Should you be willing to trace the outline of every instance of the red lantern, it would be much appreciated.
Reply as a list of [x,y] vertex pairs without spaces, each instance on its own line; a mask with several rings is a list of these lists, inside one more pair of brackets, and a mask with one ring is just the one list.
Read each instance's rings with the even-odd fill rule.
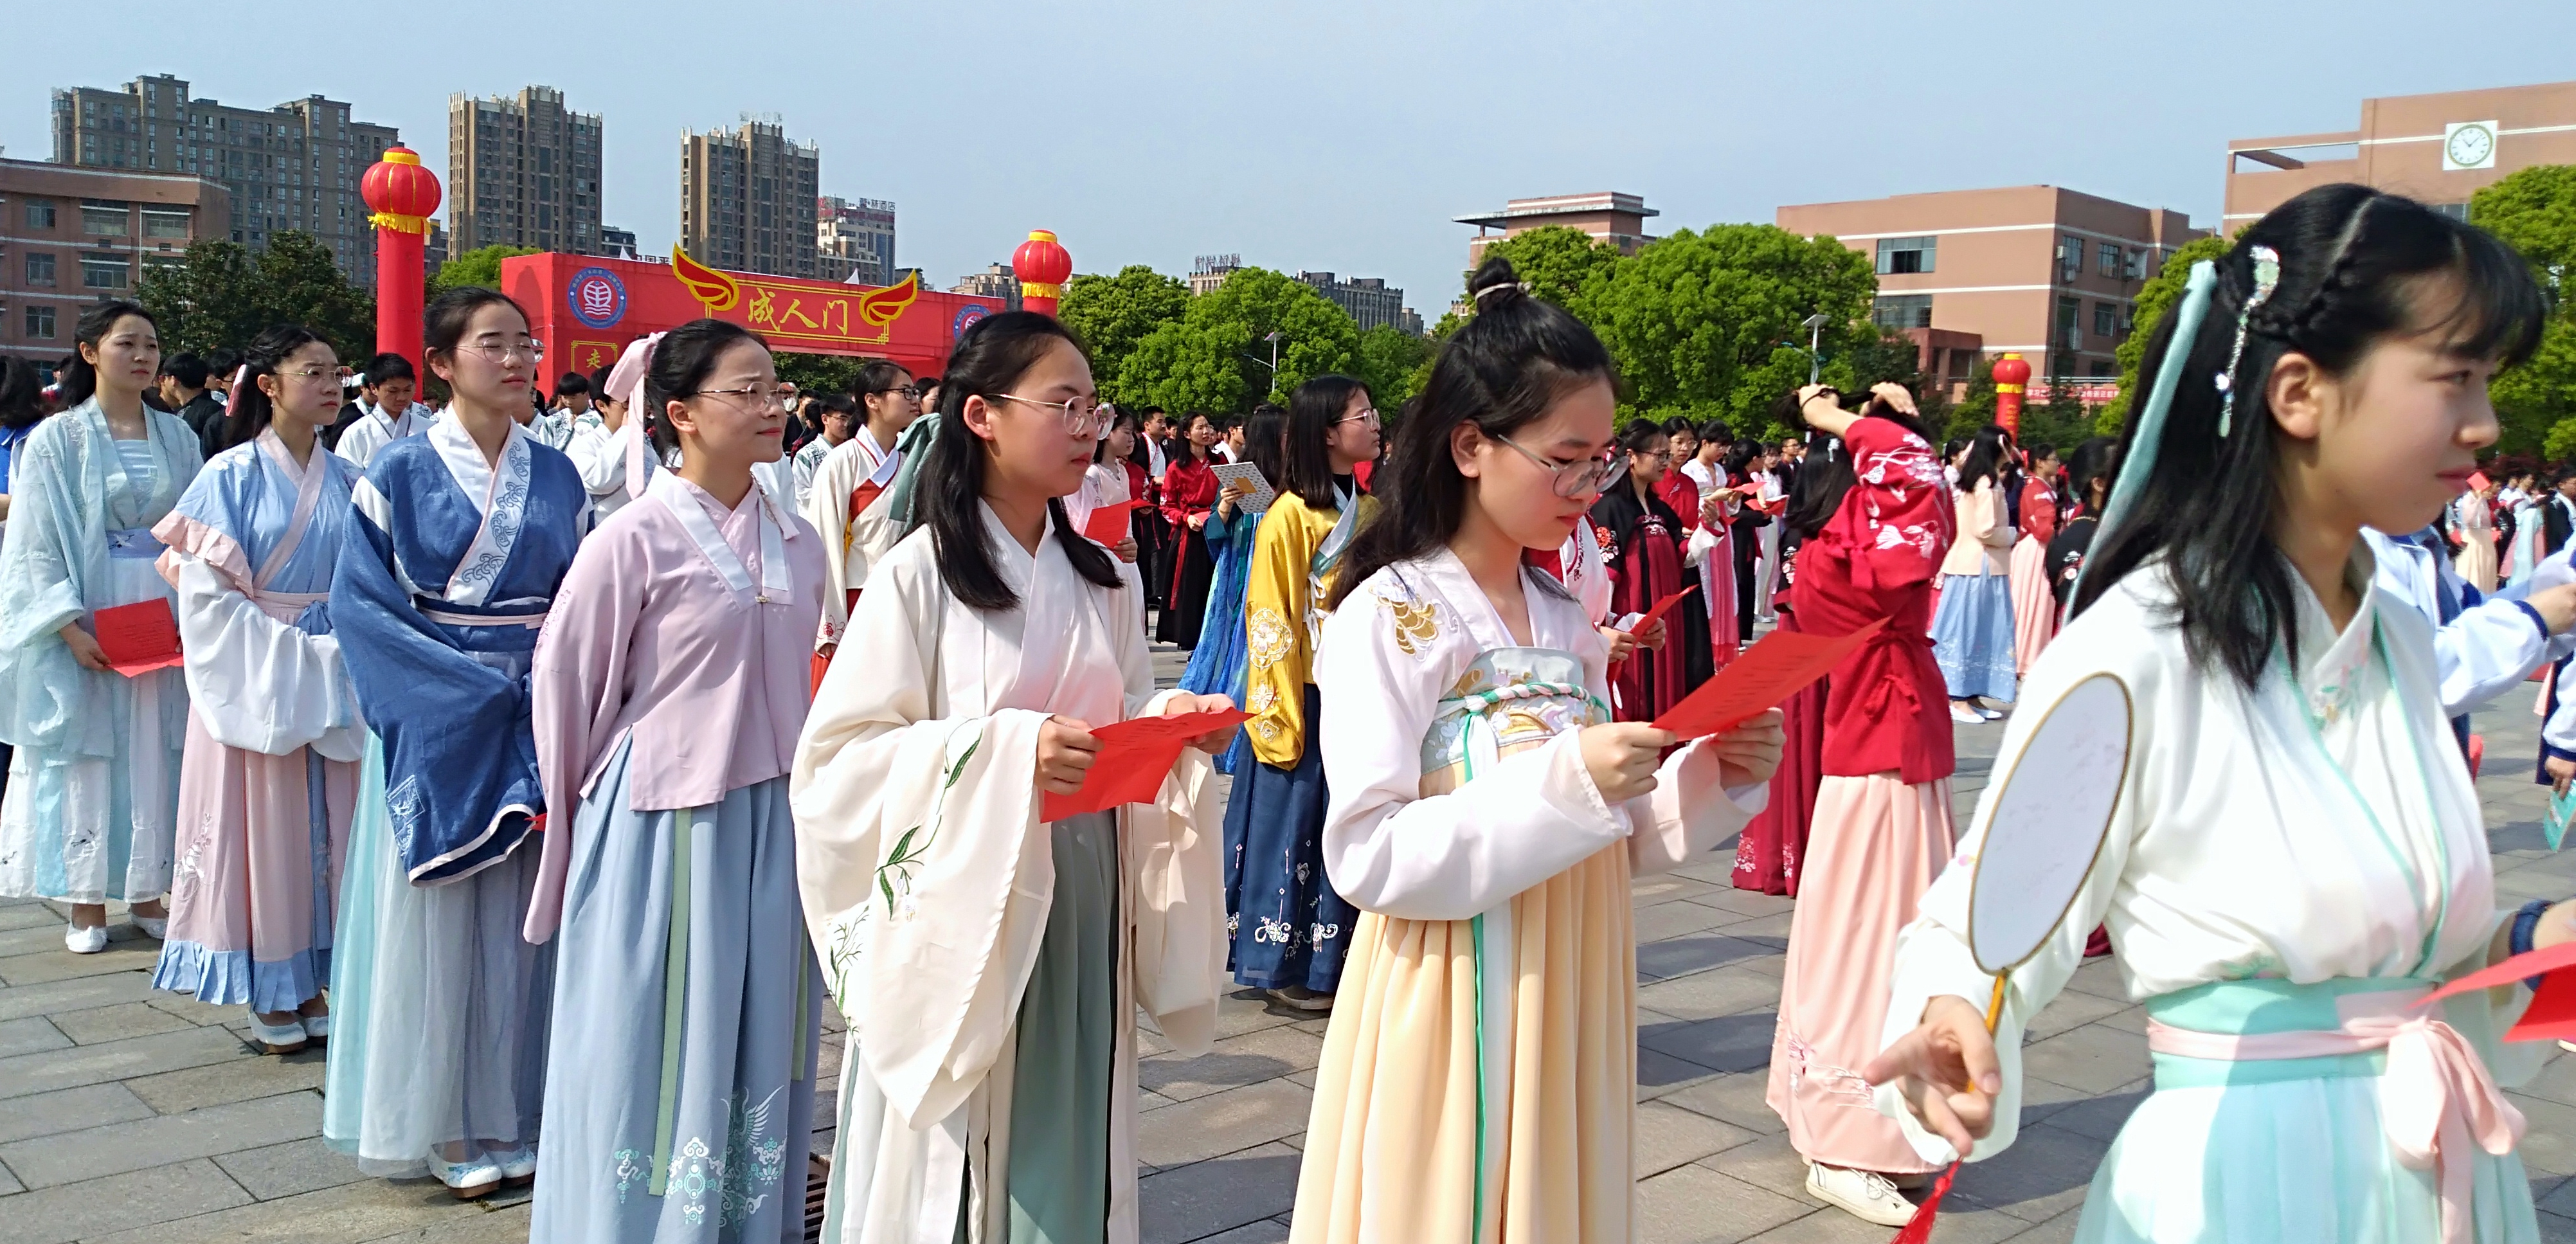
[[378,162],[365,172],[360,187],[363,199],[374,212],[369,221],[377,230],[378,351],[400,354],[420,368],[423,342],[424,247],[430,218],[443,198],[440,183],[413,151],[397,145],[386,149]]
[[1994,365],[1991,372],[1997,395],[1996,422],[2018,437],[2020,416],[2024,405],[2027,383],[2032,374],[2032,367],[2017,353],[2005,353]]
[[1064,286],[1072,274],[1072,259],[1053,231],[1031,230],[1027,240],[1014,252],[1012,266],[1022,285],[1022,306],[1026,309],[1054,315]]

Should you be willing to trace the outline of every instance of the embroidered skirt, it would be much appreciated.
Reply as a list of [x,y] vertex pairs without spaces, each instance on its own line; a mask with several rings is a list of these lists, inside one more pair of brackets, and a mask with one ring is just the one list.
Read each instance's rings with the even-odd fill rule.
[[1237,771],[1225,818],[1227,910],[1232,939],[1231,964],[1236,982],[1261,989],[1301,986],[1318,993],[1335,993],[1359,912],[1335,891],[1326,873],[1320,840],[1329,796],[1321,764],[1318,729],[1322,720],[1319,689],[1311,683],[1304,686],[1304,718],[1309,727],[1297,765],[1291,770],[1272,766],[1247,753],[1245,765]]

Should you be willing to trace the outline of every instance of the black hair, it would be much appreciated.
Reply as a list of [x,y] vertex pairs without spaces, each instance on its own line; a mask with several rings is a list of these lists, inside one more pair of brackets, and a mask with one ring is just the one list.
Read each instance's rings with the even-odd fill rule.
[[375,388],[396,380],[408,380],[418,385],[418,373],[408,358],[398,352],[380,352],[370,359],[363,370],[364,387]]
[[668,331],[657,345],[641,387],[644,424],[656,451],[666,456],[679,448],[678,433],[668,417],[668,403],[698,395],[724,353],[735,345],[746,342],[768,349],[767,341],[741,325],[705,317]]
[[1275,490],[1287,472],[1286,430],[1289,412],[1276,404],[1265,402],[1257,405],[1245,420],[1246,455]]
[[2010,461],[2005,446],[2008,433],[1998,425],[1986,425],[1968,443],[1968,454],[1961,467],[1956,486],[1961,492],[1973,492],[1980,481],[1990,481],[2000,488]]
[[[129,300],[112,299],[93,304],[79,317],[75,329],[75,344],[97,348],[118,322],[128,317],[139,317],[157,330],[157,320],[140,304]],[[95,366],[80,356],[77,347],[57,377],[59,403],[67,409],[89,400],[97,390]]]
[[[1047,351],[1059,340],[1081,351],[1081,342],[1053,316],[1028,311],[1006,311],[979,319],[957,343],[943,376],[936,429],[915,485],[920,525],[931,531],[935,564],[948,591],[969,607],[984,612],[1008,611],[1022,603],[995,566],[988,529],[982,517],[987,455],[980,439],[967,427],[963,411],[969,397],[993,399],[1010,392]],[[1058,545],[1079,575],[1098,587],[1116,589],[1123,585],[1111,555],[1073,529],[1060,499],[1050,498],[1046,504]]]
[[614,400],[608,397],[608,379],[613,370],[613,365],[604,365],[592,370],[589,376],[590,391],[601,401]]
[[1659,437],[1668,439],[1668,434],[1661,425],[1651,419],[1636,419],[1619,428],[1613,441],[1619,449],[1635,454],[1641,452],[1650,441]]
[[1697,428],[1687,416],[1676,415],[1663,422],[1663,427],[1668,437],[1689,436],[1696,440],[1700,438]]
[[[1336,491],[1327,442],[1346,411],[1352,395],[1368,396],[1367,386],[1357,378],[1328,372],[1303,382],[1290,396],[1284,424],[1284,451],[1280,460],[1281,475],[1270,478],[1278,491],[1296,494],[1305,505],[1317,511],[1337,510],[1342,504]],[[1247,450],[1251,438],[1247,427]]]
[[300,325],[288,324],[269,328],[252,341],[244,361],[247,370],[238,382],[221,428],[218,451],[253,441],[273,420],[274,400],[257,386],[258,377],[277,374],[278,368],[295,352],[316,342],[328,345],[326,338]]
[[1731,443],[1721,459],[1721,463],[1730,483],[1738,482],[1742,476],[1748,474],[1754,459],[1765,450],[1759,441],[1743,439]]
[[2042,441],[2023,446],[2023,456],[2026,463],[2035,464],[2057,454],[2056,446],[2048,442]]
[[2563,483],[2576,478],[2576,461],[2563,464],[2549,477],[2552,486]]
[[206,355],[207,372],[210,380],[221,380],[228,384],[241,364],[241,356],[237,350],[219,348]]
[[1193,411],[1176,418],[1177,429],[1167,449],[1167,461],[1172,466],[1186,461],[1204,463],[1209,461],[1213,446],[1204,451],[1187,437],[1192,423],[1202,419],[1209,420],[1212,430],[1217,428],[1215,417],[1203,411]]
[[15,430],[31,427],[45,418],[46,409],[42,401],[42,383],[37,365],[20,359],[0,355],[0,428]]
[[201,357],[191,352],[184,351],[168,357],[163,363],[162,374],[172,379],[185,388],[203,391],[207,386],[208,366]]
[[900,364],[884,359],[870,359],[860,367],[853,380],[852,395],[860,399],[894,390],[912,378],[910,372]]
[[1699,426],[1697,436],[1703,444],[1713,442],[1724,444],[1734,435],[1731,428],[1723,419],[1711,419]]
[[524,324],[533,329],[533,321],[514,299],[488,287],[460,286],[443,292],[429,304],[424,313],[424,345],[422,360],[424,366],[431,364],[433,355],[446,355],[453,365],[453,355],[471,321],[480,310],[490,305],[506,305],[518,312]]
[[[1439,346],[1416,412],[1399,421],[1389,459],[1374,473],[1372,493],[1380,499],[1380,513],[1353,538],[1327,604],[1334,606],[1384,566],[1431,554],[1455,537],[1467,506],[1467,483],[1457,470],[1449,443],[1456,427],[1471,422],[1485,436],[1505,436],[1538,419],[1565,393],[1593,383],[1617,384],[1615,362],[1594,332],[1557,305],[1528,295],[1508,259],[1492,255],[1469,280],[1475,313]],[[1545,590],[1564,591],[1551,576],[1539,573],[1531,578]]]
[[[2153,564],[2170,578],[2174,615],[2195,665],[2224,669],[2250,692],[2280,649],[2296,668],[2295,584],[2271,532],[2280,498],[2269,378],[2283,355],[2296,351],[2332,375],[2347,375],[2377,343],[2393,336],[2434,333],[2448,353],[2515,364],[2537,348],[2548,305],[2527,261],[2492,234],[2409,199],[2356,185],[2336,184],[2309,189],[2258,219],[2216,263],[2217,287],[2196,336],[2171,353],[2178,314],[2165,315],[2145,345],[2137,392],[2151,392],[2166,366],[2182,368],[2149,474],[2137,482],[2132,511],[2094,544],[2071,615],[2080,615],[2130,572]],[[2276,252],[2280,279],[2271,297],[2245,317],[2243,352],[2234,369],[2232,436],[2218,434],[2225,399],[2213,380],[2228,372],[2239,319],[2255,287],[2253,247]],[[2123,436],[2121,459],[2130,458],[2140,421],[2132,418]]]
[[2101,479],[2106,487],[2116,474],[2120,443],[2117,437],[2097,436],[2080,443],[2070,456],[2065,474],[2069,499],[2086,508],[2087,513],[2099,519],[2091,497],[2090,487],[2094,480]]
[[1803,539],[1813,536],[1831,521],[1856,478],[1850,451],[1829,433],[1811,429],[1802,442],[1807,453],[1795,475],[1781,520],[1787,531]]
[[579,371],[567,371],[560,376],[556,384],[554,396],[558,399],[571,395],[587,395],[592,392],[588,379]]
[[1112,461],[1107,452],[1109,433],[1123,423],[1141,431],[1141,423],[1135,414],[1105,403],[1103,408],[1112,414],[1094,448],[1093,461],[1097,463]]

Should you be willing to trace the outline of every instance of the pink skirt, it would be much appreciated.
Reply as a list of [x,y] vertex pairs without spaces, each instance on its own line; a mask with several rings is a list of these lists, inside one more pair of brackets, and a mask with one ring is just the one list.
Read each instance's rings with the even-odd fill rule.
[[1877,1113],[1872,1089],[1859,1070],[1880,1051],[1897,935],[1916,915],[1920,898],[1940,872],[1954,846],[1948,779],[1908,786],[1890,772],[1865,777],[1825,776],[1820,784],[1791,932],[1768,1082],[1767,1103],[1786,1123],[1794,1149],[1809,1161],[1892,1174],[1931,1171],[1906,1141],[1895,1122]]
[[2010,559],[2010,589],[2015,625],[2015,657],[2018,676],[2026,679],[2033,664],[2052,638],[2057,626],[2057,602],[2047,575],[2045,546],[2033,537],[2025,536],[2016,543]]

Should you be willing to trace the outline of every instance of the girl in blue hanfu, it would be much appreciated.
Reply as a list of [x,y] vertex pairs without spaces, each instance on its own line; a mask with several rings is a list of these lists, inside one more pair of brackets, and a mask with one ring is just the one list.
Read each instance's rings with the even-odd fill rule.
[[522,940],[539,854],[526,843],[545,807],[531,726],[528,674],[539,631],[587,525],[588,498],[569,459],[533,440],[520,421],[542,351],[517,304],[487,288],[444,293],[426,312],[424,361],[455,395],[451,410],[425,432],[383,446],[354,490],[354,519],[333,579],[328,611],[363,714],[376,739],[349,839],[333,958],[334,1025],[323,1135],[372,1174],[399,1176],[428,1170],[465,1198],[534,1177],[553,951]]
[[[1060,498],[1079,488],[1106,423],[1084,354],[1055,319],[1010,311],[980,320],[959,343],[943,380],[934,438],[919,461],[918,527],[872,567],[841,647],[850,654],[827,671],[801,740],[792,786],[803,909],[849,1029],[823,1238],[838,1244],[963,1240],[973,1244],[1134,1244],[1137,1238],[1136,1015],[1143,1009],[1175,1048],[1202,1049],[1211,1041],[1225,948],[1214,778],[1205,757],[1184,749],[1151,803],[1042,821],[1043,795],[1075,793],[1103,745],[1090,729],[1134,717],[1228,707],[1226,697],[1155,691],[1137,592],[1129,589],[1112,554],[1070,527]],[[1203,752],[1222,749],[1231,729],[1193,740]]]
[[665,334],[641,389],[656,452],[678,450],[681,461],[587,539],[564,582],[538,646],[532,678],[538,752],[553,814],[527,936],[557,944],[555,1024],[531,1238],[568,1244],[801,1240],[822,987],[802,922],[787,777],[809,698],[810,651],[823,606],[825,552],[788,497],[755,482],[755,466],[780,460],[786,419],[769,349],[744,327],[704,318]]
[[76,356],[61,380],[65,412],[38,425],[12,455],[8,535],[0,554],[0,739],[15,747],[0,813],[0,896],[50,898],[72,906],[65,944],[75,953],[97,953],[107,947],[106,901],[129,901],[136,926],[156,939],[166,930],[163,896],[170,884],[180,767],[189,707],[182,671],[172,666],[125,677],[111,668],[92,629],[95,611],[171,598],[173,591],[154,568],[163,547],[152,531],[186,490],[201,465],[197,438],[179,418],[145,407],[141,396],[157,374],[160,354],[155,321],[135,302],[107,301],[85,310],[75,327]]
[[1441,347],[1418,407],[1399,424],[1393,455],[1374,481],[1381,507],[1342,556],[1314,669],[1324,720],[1317,738],[1330,795],[1321,848],[1334,887],[1359,909],[1316,1081],[1291,1238],[1301,1244],[1450,1241],[1478,1244],[1620,1244],[1633,1238],[1637,1016],[1631,877],[1694,859],[1746,823],[1780,754],[1779,714],[1676,749],[1676,735],[1643,722],[1611,722],[1607,642],[1572,592],[1524,561],[1526,551],[1561,548],[1605,489],[1630,478],[1626,456],[1613,451],[1614,379],[1610,355],[1588,327],[1524,291],[1507,260],[1491,258],[1472,278],[1476,314]]
[[[2015,1138],[2026,1027],[2078,967],[2089,931],[2106,921],[2127,990],[2146,1005],[2156,1083],[2101,1163],[2075,1231],[2078,1241],[2530,1244],[2540,1237],[2517,1143],[2523,1119],[2496,1087],[2532,1074],[2548,1045],[2499,1042],[2532,996],[2521,984],[2411,1009],[2441,981],[2576,935],[2567,902],[2499,909],[2481,808],[2441,710],[2429,621],[2372,585],[2372,558],[2359,530],[2418,531],[2463,489],[2499,426],[2487,394],[2491,376],[2535,348],[2546,304],[2524,261],[2491,235],[2410,200],[2348,184],[2311,189],[2263,217],[2192,283],[2215,291],[2196,333],[2177,332],[2195,299],[2167,316],[2147,345],[2145,387],[2170,387],[2170,410],[2148,402],[2121,455],[2146,475],[2123,480],[2090,554],[2070,624],[2035,663],[2025,704],[2045,708],[2081,679],[2108,674],[2126,683],[2135,716],[2126,776],[2100,857],[2050,943],[2012,975],[1996,1033],[1983,1023],[1993,981],[1976,967],[1966,936],[1971,876],[1995,803],[1990,796],[1899,944],[1883,1052],[1866,1072],[1927,1163],[1994,1156]],[[2009,772],[2044,712],[2022,713],[2008,729],[1995,772]]]
[[339,413],[340,368],[331,345],[303,326],[280,326],[253,341],[220,435],[225,444],[154,533],[168,546],[160,567],[176,589],[192,711],[180,784],[181,820],[169,932],[153,979],[156,987],[191,993],[201,1002],[249,1007],[252,1039],[270,1053],[288,1053],[329,1037],[329,1011],[320,993],[328,983],[338,875],[358,788],[364,733],[325,603],[347,529],[357,468],[321,445],[319,435]]

